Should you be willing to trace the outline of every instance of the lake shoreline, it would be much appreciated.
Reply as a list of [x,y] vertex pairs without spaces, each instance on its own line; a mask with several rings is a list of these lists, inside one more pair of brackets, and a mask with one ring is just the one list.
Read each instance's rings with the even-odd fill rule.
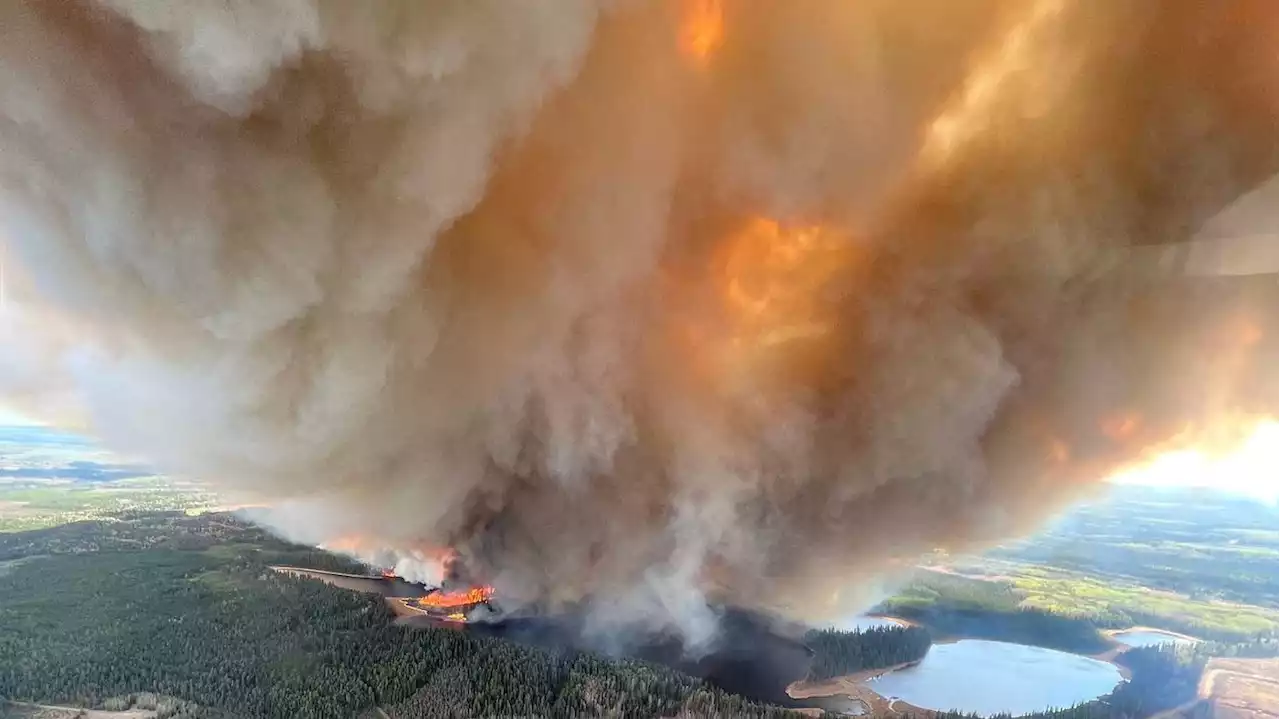
[[[1117,635],[1132,633],[1147,633],[1158,634],[1185,641],[1198,643],[1204,641],[1199,638],[1169,630],[1146,626],[1134,626],[1122,629],[1105,630],[1101,632],[1107,638],[1118,642]],[[1132,648],[1132,645],[1125,645],[1128,646]]]
[[[882,676],[919,665],[923,659],[876,669],[866,670],[819,681],[799,680],[787,685],[786,694],[794,699],[801,700],[850,698],[859,701],[868,707],[872,716],[888,713],[908,713],[932,716],[944,711],[917,706],[903,700],[883,695],[874,690],[868,682]],[[933,646],[951,645],[965,640],[990,642],[1055,651],[1095,660],[1108,664],[1118,672],[1122,681],[1129,681],[1132,677],[1130,670],[1115,660],[1118,655],[1135,647],[1120,642],[1115,636],[1127,632],[1150,632],[1189,641],[1202,641],[1196,638],[1171,631],[1141,626],[1101,631],[1103,637],[1114,646],[1104,652],[1090,655],[1071,652],[1017,642],[1006,642],[962,635],[947,635],[934,640]],[[874,614],[866,617],[903,626],[921,626],[914,622],[890,615]]]
[[798,701],[817,699],[833,699],[843,697],[860,702],[867,707],[867,716],[881,716],[887,713],[898,712],[909,712],[913,714],[934,715],[936,711],[913,705],[900,699],[894,699],[881,695],[870,688],[866,682],[889,673],[918,665],[921,659],[885,667],[867,670],[816,681],[803,679],[793,682],[786,687],[786,695]]
[[919,664],[921,660],[916,660],[876,669],[871,669],[821,680],[815,680],[803,679],[795,681],[788,685],[786,689],[788,695],[795,699],[803,699],[835,695],[841,693],[841,688],[849,683],[862,683],[891,672],[911,667]]

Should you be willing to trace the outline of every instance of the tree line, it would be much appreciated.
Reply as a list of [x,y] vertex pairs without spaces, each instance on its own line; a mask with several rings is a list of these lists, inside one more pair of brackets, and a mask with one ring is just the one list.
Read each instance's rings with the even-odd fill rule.
[[806,633],[803,641],[814,653],[808,676],[809,681],[817,681],[863,671],[890,667],[922,659],[930,649],[932,642],[928,631],[919,627],[874,627],[860,631],[844,631],[831,629],[813,630]]
[[940,636],[958,636],[1026,644],[1082,654],[1092,654],[1104,651],[1111,645],[1099,634],[1096,626],[1087,619],[1060,615],[1033,608],[998,609],[955,605],[940,602],[926,605],[888,603],[882,606],[885,612],[923,625]]

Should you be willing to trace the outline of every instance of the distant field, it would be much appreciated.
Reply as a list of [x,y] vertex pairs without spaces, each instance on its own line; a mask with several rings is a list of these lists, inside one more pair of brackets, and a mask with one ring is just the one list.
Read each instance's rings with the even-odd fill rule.
[[171,481],[136,463],[124,462],[85,438],[50,428],[35,426],[0,426],[0,533],[44,528],[81,520],[94,519],[119,511],[184,509],[212,505],[215,498],[206,490],[194,484]]
[[1278,624],[1273,610],[1245,605],[1193,599],[1173,592],[1159,591],[1133,585],[1125,585],[1086,577],[1058,578],[1017,577],[1012,585],[1027,594],[1024,605],[1067,615],[1087,615],[1118,611],[1128,614],[1150,614],[1166,627],[1173,625],[1192,631],[1191,624],[1200,624],[1243,636],[1274,631]]
[[1129,621],[1193,634],[1240,638],[1277,631],[1277,592],[1280,585],[1280,516],[1275,507],[1204,489],[1168,489],[1120,486],[1109,497],[1069,511],[1037,535],[1002,545],[982,556],[951,556],[939,552],[924,563],[966,577],[999,581],[1018,593],[1021,605],[1069,616],[1084,616],[1107,627]]
[[0,533],[44,528],[81,520],[98,518],[119,511],[184,509],[212,505],[216,498],[198,487],[178,485],[159,478],[124,480],[86,485],[66,481],[13,484],[0,480]]
[[1196,600],[1215,600],[1272,608],[1280,607],[1280,515],[1275,506],[1205,489],[1168,489],[1120,486],[1106,499],[1086,504],[1060,517],[1038,535],[995,548],[982,557],[957,558],[954,565],[967,573],[1035,576],[1033,569],[1056,570],[1056,577],[1083,575],[1110,580],[1116,583],[1178,593]]

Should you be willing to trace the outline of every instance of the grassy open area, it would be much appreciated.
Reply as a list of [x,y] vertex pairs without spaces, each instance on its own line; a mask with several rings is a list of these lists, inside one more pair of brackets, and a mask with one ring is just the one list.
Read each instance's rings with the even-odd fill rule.
[[1068,616],[1094,616],[1112,614],[1122,614],[1134,619],[1140,618],[1150,626],[1185,631],[1193,635],[1204,634],[1204,629],[1242,636],[1275,632],[1277,628],[1277,618],[1274,611],[1266,608],[1196,599],[1174,593],[1086,577],[1061,577],[1057,578],[1021,576],[1011,581],[1014,588],[1026,594],[1021,604]]
[[1277,635],[1277,617],[1267,608],[1230,604],[1088,577],[1061,575],[1042,568],[1033,570],[1038,576],[971,577],[932,569],[920,569],[899,592],[880,603],[873,610],[926,625],[938,636],[984,638],[1025,643],[1093,655],[1111,646],[1100,631],[1140,626],[1166,630],[1220,642],[1239,642]]
[[216,500],[210,493],[194,486],[176,484],[156,476],[91,483],[55,480],[0,480],[0,532],[26,531],[97,518],[121,511],[182,509],[210,505]]
[[1104,629],[1140,624],[1212,639],[1239,640],[1277,632],[1277,588],[1280,584],[1280,517],[1275,507],[1229,494],[1198,488],[1117,487],[1109,496],[1072,509],[1037,534],[998,546],[985,554],[953,556],[939,551],[921,563],[935,571],[989,584],[991,592],[925,580],[925,588],[905,593],[919,602],[941,586],[943,596],[981,594],[984,605],[994,601],[1005,610],[1012,599],[1019,606],[1087,620]]
[[1057,519],[1037,535],[1006,543],[980,557],[956,558],[951,566],[968,574],[1027,576],[1066,579],[1083,577],[1106,580],[1109,585],[1147,588],[1181,595],[1207,606],[1218,601],[1274,609],[1280,608],[1280,515],[1276,507],[1230,494],[1199,488],[1118,487],[1105,499],[1081,505]]
[[210,506],[215,499],[204,487],[159,476],[150,468],[115,455],[88,438],[51,427],[35,425],[0,425],[0,533],[40,529],[78,521],[96,519],[123,511],[158,511]]

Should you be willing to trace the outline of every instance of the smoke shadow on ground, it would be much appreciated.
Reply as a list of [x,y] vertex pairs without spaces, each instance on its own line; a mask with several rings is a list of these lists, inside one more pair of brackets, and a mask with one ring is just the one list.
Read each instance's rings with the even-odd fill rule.
[[[678,634],[629,631],[624,636],[588,631],[588,613],[584,610],[545,615],[508,616],[462,624],[425,616],[399,618],[400,626],[463,631],[554,651],[587,651],[611,656],[638,659],[663,665],[703,680],[727,692],[776,705],[795,708],[817,705],[792,699],[786,694],[787,685],[808,675],[813,652],[800,641],[777,630],[767,616],[737,607],[717,607],[718,631],[708,646],[690,648]],[[395,577],[366,577],[315,570],[296,570],[350,590],[367,592],[389,598],[419,597],[428,593],[426,587]]]
[[[739,608],[719,608],[719,631],[711,645],[694,654],[678,636],[671,634],[647,635],[630,634],[624,643],[610,636],[607,647],[602,645],[602,638],[585,631],[585,615],[578,613],[567,613],[554,616],[526,616],[454,626],[475,634],[558,651],[586,651],[653,662],[699,678],[725,691],[755,700],[792,708],[811,706],[788,697],[785,687],[808,674],[813,652],[801,642],[776,631],[766,617]],[[440,621],[414,616],[403,621],[407,626],[440,627]]]
[[406,581],[397,577],[398,578],[387,578],[380,580],[379,589],[379,593],[385,597],[396,598],[408,598],[425,596],[427,591],[422,585]]

